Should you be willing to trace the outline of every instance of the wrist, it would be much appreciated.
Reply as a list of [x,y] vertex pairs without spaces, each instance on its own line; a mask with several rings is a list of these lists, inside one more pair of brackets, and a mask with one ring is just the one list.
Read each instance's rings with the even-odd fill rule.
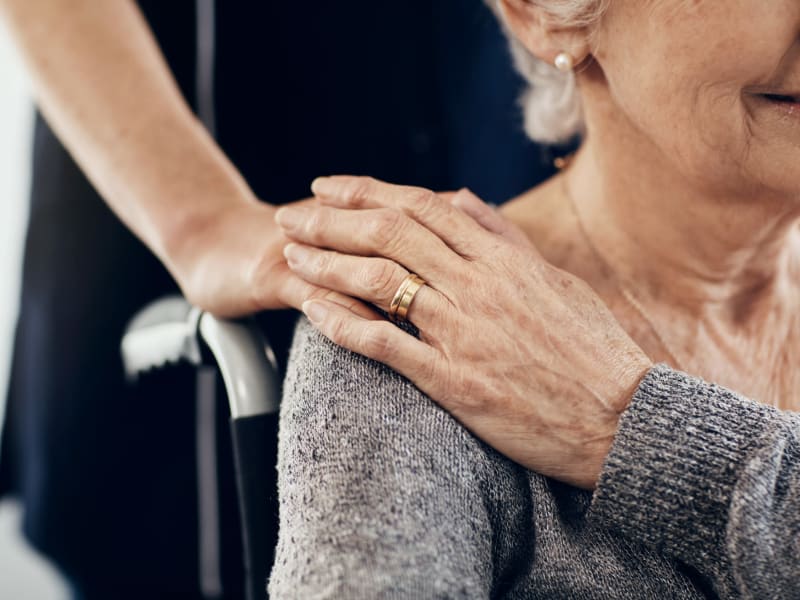
[[186,282],[193,280],[197,265],[213,247],[227,244],[241,236],[243,224],[249,223],[263,215],[264,223],[270,223],[275,209],[269,205],[258,201],[254,196],[240,195],[232,196],[220,196],[221,199],[176,216],[162,232],[162,260],[184,290]]
[[581,464],[576,466],[573,480],[577,486],[589,490],[595,489],[616,436],[623,413],[628,409],[636,391],[654,364],[644,353],[638,353],[628,359],[628,363],[622,365],[617,375],[610,381],[608,394],[604,395],[612,409],[607,418],[602,430],[597,430],[591,438],[587,440],[583,448],[584,454]]

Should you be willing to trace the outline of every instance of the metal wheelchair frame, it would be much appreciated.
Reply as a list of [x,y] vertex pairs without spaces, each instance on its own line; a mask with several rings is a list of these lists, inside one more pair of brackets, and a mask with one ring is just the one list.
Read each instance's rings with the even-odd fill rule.
[[270,346],[253,320],[221,320],[192,306],[183,297],[171,296],[152,303],[139,312],[128,325],[121,344],[123,362],[128,378],[134,380],[142,373],[175,363],[186,362],[199,367],[210,363],[218,367],[223,379],[229,403],[238,500],[240,510],[245,569],[245,589],[248,600],[266,597],[266,584],[273,550],[268,533],[271,519],[275,518],[269,508],[275,504],[274,492],[265,473],[275,469],[274,456],[264,452],[264,443],[277,434],[280,385],[278,368]]

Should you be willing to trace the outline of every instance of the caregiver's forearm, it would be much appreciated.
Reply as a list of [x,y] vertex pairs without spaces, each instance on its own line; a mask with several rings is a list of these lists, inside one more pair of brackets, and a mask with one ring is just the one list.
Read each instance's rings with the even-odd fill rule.
[[649,544],[710,576],[721,597],[774,598],[800,598],[800,429],[800,414],[777,411],[722,388],[660,365],[650,371],[637,389],[630,407],[623,415],[617,435],[599,481],[592,508],[591,519],[632,539]]
[[144,19],[132,0],[0,0],[0,9],[30,71],[36,98],[48,121],[100,193],[122,219],[171,269],[180,260],[190,233],[212,222],[228,206],[256,201],[249,188],[188,108]]

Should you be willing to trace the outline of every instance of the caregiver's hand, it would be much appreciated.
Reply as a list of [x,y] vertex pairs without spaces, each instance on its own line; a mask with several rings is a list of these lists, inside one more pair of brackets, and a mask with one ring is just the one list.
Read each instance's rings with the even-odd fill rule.
[[[264,310],[291,307],[301,309],[302,304],[310,298],[328,298],[340,303],[365,316],[373,313],[361,304],[334,291],[322,288],[302,279],[289,270],[283,255],[283,249],[289,241],[275,224],[276,208],[264,202],[231,202],[210,219],[196,220],[182,231],[180,246],[168,255],[167,262],[187,299],[194,305],[220,316],[237,316],[250,314]],[[317,204],[312,198],[292,204],[298,206]]]
[[585,282],[546,263],[521,232],[464,190],[451,201],[464,211],[428,190],[390,185],[367,178],[339,177],[318,179],[312,188],[323,205],[279,209],[275,219],[294,242],[284,250],[290,269],[309,283],[367,301],[385,310],[409,271],[427,280],[413,301],[407,318],[421,331],[418,340],[372,312],[371,317],[329,300],[309,300],[302,309],[321,332],[340,345],[384,363],[406,376],[475,434],[502,453],[532,470],[586,488],[593,488],[616,430],[619,416],[629,403],[632,393],[652,363],[622,329],[609,310]]

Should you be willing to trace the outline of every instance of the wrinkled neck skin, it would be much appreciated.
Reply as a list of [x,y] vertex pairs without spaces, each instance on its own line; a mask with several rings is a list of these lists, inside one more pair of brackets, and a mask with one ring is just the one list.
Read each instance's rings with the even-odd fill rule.
[[[663,361],[772,405],[798,410],[800,405],[791,401],[800,387],[797,365],[800,359],[800,198],[778,193],[760,182],[748,190],[708,185],[708,178],[689,176],[631,126],[619,122],[613,111],[597,103],[587,108],[587,138],[563,175],[593,246],[611,268],[615,278],[632,291],[679,359],[679,365],[672,360],[647,324],[621,298],[604,274],[593,275],[600,271],[587,248],[572,245],[563,264],[582,260],[593,268],[583,273],[610,305],[628,331],[653,360]],[[552,206],[568,205],[562,186],[551,183],[532,195],[540,200],[553,198]],[[559,208],[539,221],[569,223],[566,209]],[[533,240],[548,243],[547,227],[534,226]],[[574,240],[582,237],[575,224],[559,230]],[[558,264],[565,253],[552,256]]]
[[800,197],[782,196],[762,186],[752,190],[713,189],[679,172],[662,152],[602,105],[587,109],[588,135],[564,176],[595,246],[623,281],[636,288],[637,296],[651,304],[679,308],[685,317],[721,321],[738,329],[757,329],[781,307],[793,309],[800,297]]

